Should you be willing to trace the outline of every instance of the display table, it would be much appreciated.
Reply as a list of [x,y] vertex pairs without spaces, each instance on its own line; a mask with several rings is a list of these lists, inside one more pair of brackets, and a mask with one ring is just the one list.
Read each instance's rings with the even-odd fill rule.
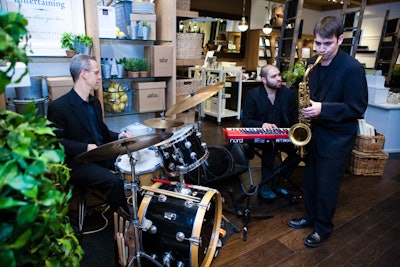
[[383,150],[388,153],[396,153],[400,152],[400,130],[400,105],[388,104],[383,104],[369,103],[365,115],[365,121],[375,127],[377,131],[381,133],[385,136],[385,140]]

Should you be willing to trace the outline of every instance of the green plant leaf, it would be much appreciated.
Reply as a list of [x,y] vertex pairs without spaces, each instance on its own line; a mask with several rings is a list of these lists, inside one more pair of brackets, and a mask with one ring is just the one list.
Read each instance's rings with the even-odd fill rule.
[[0,197],[0,210],[9,209],[9,208],[21,206],[26,204],[26,202],[25,201],[17,200],[13,199],[15,198],[9,197]]
[[0,251],[0,266],[14,267],[16,266],[16,262],[13,251],[11,250],[2,250],[4,251]]
[[5,243],[4,241],[10,238],[11,237],[14,230],[14,226],[8,223],[0,223],[0,243],[2,244],[1,247],[3,247]]
[[18,225],[23,226],[21,225],[26,225],[34,221],[38,216],[39,211],[39,207],[37,203],[30,203],[32,204],[21,206],[19,209],[17,215],[17,220],[16,220]]
[[13,250],[14,249],[18,249],[24,246],[28,241],[30,236],[31,236],[32,231],[33,230],[29,228],[20,235],[18,237],[12,245]]
[[40,182],[38,181],[33,177],[28,175],[18,174],[12,179],[8,179],[7,181],[8,185],[18,191],[30,189],[39,185],[40,185]]

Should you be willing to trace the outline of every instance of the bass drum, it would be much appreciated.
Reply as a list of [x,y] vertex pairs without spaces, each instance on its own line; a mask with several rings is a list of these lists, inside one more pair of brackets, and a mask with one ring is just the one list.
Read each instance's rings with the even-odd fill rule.
[[182,194],[174,191],[178,188],[172,185],[168,185],[163,183],[155,183],[152,187],[148,187],[139,209],[138,214],[142,227],[145,225],[152,225],[142,231],[142,247],[146,254],[154,256],[156,260],[167,266],[209,266],[214,256],[218,241],[222,215],[222,201],[220,193],[217,190],[201,186],[190,186],[190,193]]

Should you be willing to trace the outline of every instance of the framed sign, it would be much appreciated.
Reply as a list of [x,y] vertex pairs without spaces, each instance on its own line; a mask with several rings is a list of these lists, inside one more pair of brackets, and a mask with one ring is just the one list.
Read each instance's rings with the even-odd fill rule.
[[12,12],[20,12],[28,21],[27,28],[29,32],[30,38],[28,42],[28,49],[27,54],[30,56],[65,56],[65,49],[62,49],[60,40],[63,32],[72,32],[76,34],[81,34],[85,32],[85,23],[83,5],[83,0],[65,0],[43,1],[30,1],[8,0],[1,0],[1,9]]

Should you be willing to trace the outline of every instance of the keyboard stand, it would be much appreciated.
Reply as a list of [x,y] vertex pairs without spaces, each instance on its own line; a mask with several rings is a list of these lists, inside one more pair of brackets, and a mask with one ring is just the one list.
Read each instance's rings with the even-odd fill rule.
[[[247,241],[248,224],[250,220],[250,218],[267,219],[273,218],[273,215],[263,215],[251,216],[250,203],[250,198],[258,193],[258,188],[260,188],[263,184],[280,175],[283,170],[292,164],[298,165],[302,159],[299,157],[295,157],[283,167],[281,165],[276,167],[272,175],[264,181],[261,181],[259,184],[253,185],[252,171],[249,163],[249,169],[250,187],[246,190],[243,184],[241,184],[242,193],[243,193],[240,197],[235,200],[232,189],[229,190],[229,194],[231,199],[237,216],[242,219],[243,223],[243,241]],[[287,204],[293,204],[297,203],[297,198],[293,195],[287,192],[283,196],[288,200]],[[297,189],[302,192],[301,188],[288,179],[288,181]],[[245,205],[242,204],[245,199]]]

